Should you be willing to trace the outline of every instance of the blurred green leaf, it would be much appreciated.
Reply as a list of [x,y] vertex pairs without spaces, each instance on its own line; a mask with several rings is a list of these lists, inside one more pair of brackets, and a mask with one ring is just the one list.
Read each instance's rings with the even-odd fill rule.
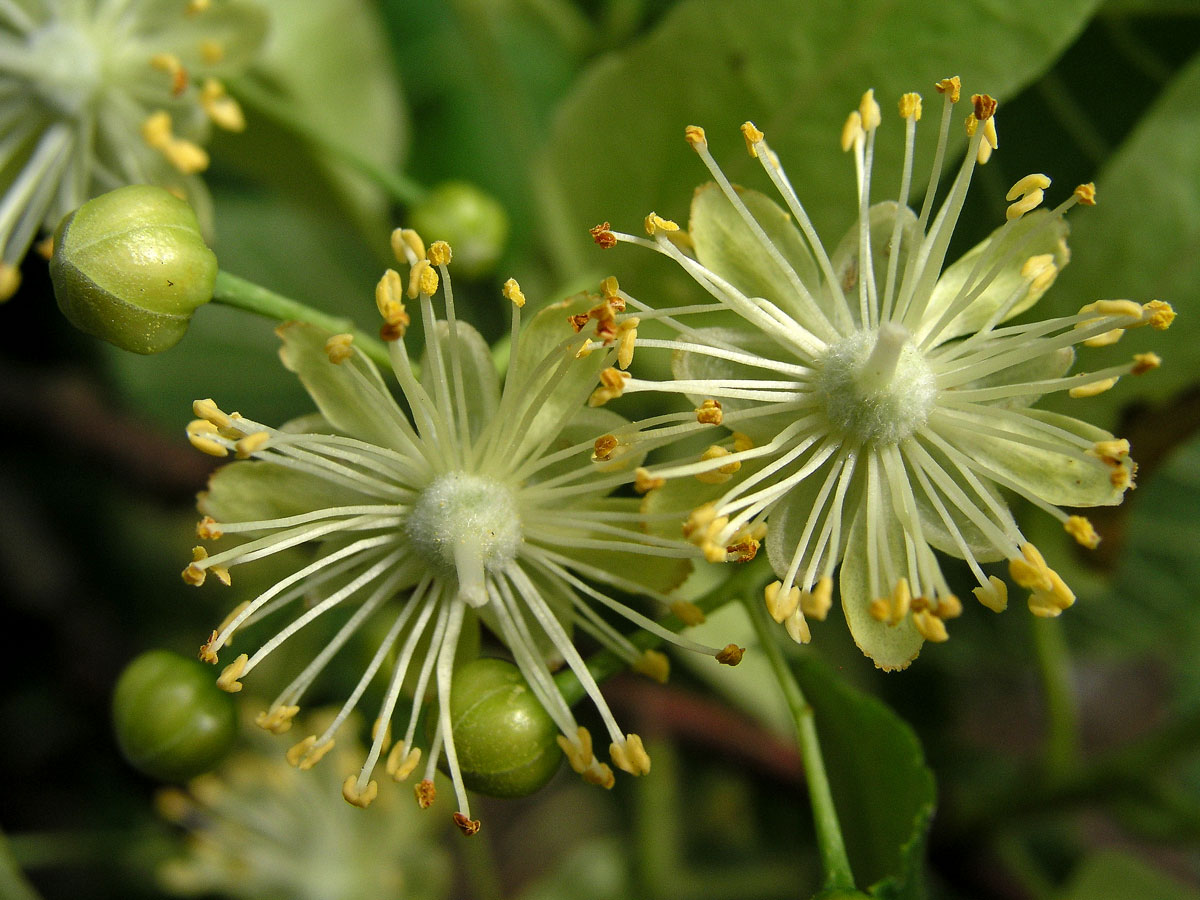
[[[845,118],[866,88],[873,87],[885,111],[885,126],[876,147],[877,197],[897,190],[904,141],[894,105],[902,93],[916,89],[931,95],[934,81],[955,73],[962,75],[965,93],[985,91],[1004,100],[1047,68],[1098,6],[1096,0],[1073,0],[1048,6],[1032,0],[998,4],[979,2],[899,4],[877,0],[848,5],[836,0],[818,0],[802,4],[757,0],[731,4],[717,0],[691,0],[675,7],[649,36],[626,51],[598,59],[563,104],[542,159],[541,198],[558,255],[578,262],[589,260],[586,228],[606,219],[624,231],[636,230],[650,209],[683,223],[694,186],[706,180],[705,168],[692,158],[682,138],[685,124],[705,126],[713,152],[733,181],[746,178],[758,164],[747,157],[737,127],[749,118],[766,131],[825,241],[832,246],[855,217],[853,162],[839,153],[838,140]],[[648,254],[622,256],[622,274],[646,272]],[[634,291],[648,295],[648,278],[638,277]]]
[[1092,856],[1080,865],[1066,890],[1059,895],[1059,900],[1150,900],[1200,900],[1200,893],[1188,887],[1132,856],[1115,851],[1106,851]]
[[925,838],[934,812],[936,789],[933,774],[926,765],[921,745],[912,729],[880,701],[850,688],[827,667],[808,658],[795,665],[797,680],[815,712],[817,729],[850,860],[859,885],[868,885],[871,895],[888,900],[909,900],[923,896],[922,873]]

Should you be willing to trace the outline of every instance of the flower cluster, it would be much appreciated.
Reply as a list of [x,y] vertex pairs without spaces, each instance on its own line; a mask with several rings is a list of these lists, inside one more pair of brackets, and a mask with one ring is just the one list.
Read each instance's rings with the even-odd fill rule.
[[[402,735],[386,755],[386,771],[399,782],[423,766],[416,797],[426,807],[434,798],[433,772],[443,754],[457,795],[456,823],[468,835],[480,828],[470,811],[451,722],[451,682],[465,637],[481,620],[510,652],[534,695],[562,732],[558,741],[573,768],[591,782],[611,787],[612,769],[595,756],[589,730],[579,725],[551,676],[550,660],[565,661],[592,700],[609,735],[611,763],[636,776],[651,764],[638,735],[622,733],[572,639],[573,628],[588,634],[636,669],[665,680],[668,660],[661,652],[638,650],[611,622],[610,612],[677,644],[733,665],[741,656],[737,647],[709,648],[679,637],[612,595],[635,594],[694,621],[699,610],[666,594],[684,578],[697,549],[681,539],[642,535],[638,497],[612,496],[614,489],[631,482],[640,457],[615,436],[630,428],[618,414],[584,405],[605,362],[626,362],[637,322],[618,321],[618,288],[609,281],[603,293],[572,298],[522,322],[523,292],[513,279],[503,288],[512,308],[510,353],[502,386],[489,348],[478,332],[457,318],[449,272],[451,249],[444,241],[426,247],[414,232],[399,230],[392,237],[397,258],[411,267],[407,279],[390,269],[377,285],[376,301],[396,380],[410,414],[399,406],[373,363],[354,344],[351,335],[329,335],[310,325],[290,322],[279,329],[284,364],[301,378],[320,413],[277,429],[219,409],[211,400],[197,401],[188,439],[203,452],[242,459],[218,470],[201,502],[201,539],[231,538],[237,544],[213,553],[199,546],[182,577],[197,586],[211,575],[228,585],[232,568],[300,545],[317,544],[317,557],[231,613],[200,651],[213,664],[236,630],[309,601],[274,637],[228,664],[217,682],[229,692],[293,635],[324,615],[342,619],[332,639],[259,717],[259,724],[275,733],[288,730],[304,693],[339,650],[372,618],[384,621],[386,632],[352,693],[327,727],[294,746],[287,757],[302,769],[317,763],[385,661],[392,665],[365,762],[342,786],[347,801],[366,807],[379,791],[372,774],[386,748],[404,685],[411,691]],[[439,708],[425,760],[416,742],[419,709],[431,684]],[[405,301],[418,303],[426,340],[425,359],[414,366],[404,340],[411,321]],[[444,318],[435,313],[434,296],[444,298]]]
[[121,0],[37,0],[18,2],[0,2],[0,120],[4,136],[0,143],[0,301],[9,298],[19,286],[19,263],[40,231],[52,231],[61,219],[89,198],[127,184],[158,184],[189,200],[205,222],[208,218],[208,197],[198,174],[208,168],[208,155],[202,146],[213,124],[234,131],[244,128],[243,113],[220,79],[244,70],[265,35],[265,17],[259,8],[233,0],[154,0],[132,3]]
[[[980,564],[1005,559],[1013,582],[1030,591],[1028,606],[1038,616],[1055,616],[1074,602],[1074,594],[1019,529],[1001,492],[1010,491],[1055,517],[1080,544],[1093,548],[1100,538],[1086,518],[1061,509],[1118,504],[1136,472],[1127,443],[1078,419],[1031,408],[1039,396],[1059,390],[1084,399],[1111,388],[1122,375],[1145,373],[1161,364],[1154,352],[1137,353],[1127,364],[1069,376],[1076,348],[1112,345],[1131,327],[1167,328],[1175,313],[1162,301],[1097,300],[1070,317],[1005,325],[1038,301],[1067,262],[1065,211],[1095,202],[1094,186],[1082,185],[1054,209],[1040,209],[1051,179],[1032,173],[1011,187],[1006,223],[956,262],[945,266],[946,253],[976,167],[997,147],[994,99],[975,94],[967,120],[968,150],[936,211],[935,202],[961,84],[953,77],[936,85],[943,98],[939,141],[920,211],[908,208],[921,97],[907,93],[898,104],[906,135],[898,199],[871,203],[872,160],[882,111],[869,90],[844,126],[842,145],[856,163],[858,222],[830,254],[822,244],[778,158],[752,122],[741,127],[747,145],[787,209],[760,193],[733,186],[710,154],[703,129],[689,126],[685,137],[714,178],[694,196],[688,230],[651,213],[645,223],[649,239],[598,226],[592,236],[605,249],[625,241],[673,258],[713,301],[662,310],[621,295],[642,321],[658,320],[674,331],[669,339],[639,340],[638,346],[674,350],[673,380],[655,381],[621,376],[607,396],[653,391],[684,395],[696,406],[696,430],[721,425],[732,434],[696,457],[647,467],[640,484],[665,492],[659,506],[691,505],[684,533],[714,561],[739,556],[743,536],[762,533],[778,580],[765,589],[768,611],[800,643],[811,639],[808,618],[823,619],[832,603],[834,570],[840,566],[840,600],[855,642],[881,669],[903,669],[927,641],[942,641],[962,605],[946,581],[934,549],[965,560],[978,581],[974,594],[996,612],[1007,606],[1007,585]],[[688,317],[708,313],[717,326],[689,327]]]

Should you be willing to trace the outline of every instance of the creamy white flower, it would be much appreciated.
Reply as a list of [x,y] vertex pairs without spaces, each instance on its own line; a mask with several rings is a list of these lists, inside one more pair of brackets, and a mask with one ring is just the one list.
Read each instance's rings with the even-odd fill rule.
[[[700,487],[680,485],[679,479],[729,483],[692,513],[685,530],[712,560],[726,559],[738,534],[768,526],[767,550],[779,580],[766,589],[767,608],[798,642],[810,640],[809,618],[823,619],[832,602],[833,572],[839,565],[842,608],[858,646],[883,669],[904,668],[927,640],[945,640],[945,622],[961,613],[933,550],[964,558],[978,580],[977,599],[994,610],[1005,608],[1008,588],[980,564],[1007,558],[1013,581],[1031,590],[1029,606],[1036,615],[1058,615],[1075,597],[1018,528],[1000,491],[1011,491],[1056,517],[1081,544],[1094,547],[1098,537],[1087,520],[1059,508],[1118,504],[1134,475],[1127,443],[1076,419],[1029,408],[1040,395],[1059,390],[1081,398],[1109,389],[1121,375],[1157,368],[1158,356],[1145,352],[1126,365],[1068,377],[1076,345],[1111,345],[1129,328],[1147,324],[1166,328],[1174,314],[1166,304],[1114,300],[1088,304],[1076,316],[1004,326],[1040,299],[1068,258],[1063,213],[1074,204],[1095,202],[1092,185],[1081,186],[1054,210],[1037,210],[1051,181],[1040,173],[1021,179],[1009,193],[1008,222],[950,266],[943,262],[975,168],[996,148],[995,101],[983,94],[972,97],[968,152],[937,210],[934,205],[959,86],[957,77],[938,83],[944,98],[940,138],[920,212],[908,209],[920,97],[909,93],[899,103],[907,137],[898,200],[871,204],[872,159],[881,113],[870,91],[847,122],[842,143],[856,161],[859,221],[830,255],[822,244],[776,156],[751,122],[742,129],[748,148],[778,192],[787,211],[760,193],[733,187],[710,154],[702,128],[687,128],[687,139],[716,180],[695,192],[688,232],[653,214],[645,221],[650,240],[598,227],[593,235],[603,247],[625,242],[646,246],[675,260],[716,301],[658,311],[626,296],[643,322],[658,318],[678,334],[669,340],[638,340],[638,346],[675,350],[673,381],[626,380],[622,392],[663,391],[684,394],[697,404],[698,429],[720,423],[735,434],[695,459],[651,467],[645,477],[668,481],[667,491],[700,505]],[[718,327],[688,327],[687,316],[717,312]]]
[[[188,437],[204,452],[249,459],[221,468],[201,502],[201,538],[236,535],[245,542],[212,555],[200,546],[183,578],[197,585],[210,573],[227,583],[230,568],[304,544],[317,543],[318,556],[231,614],[201,651],[211,663],[236,630],[309,597],[313,603],[252,654],[241,654],[217,681],[229,691],[289,638],[320,616],[353,607],[334,637],[282,692],[261,719],[264,728],[286,731],[305,690],[351,636],[375,616],[389,623],[385,636],[341,712],[321,734],[309,736],[288,755],[301,768],[319,760],[379,669],[390,660],[392,671],[366,762],[343,786],[347,801],[366,806],[378,791],[371,775],[381,753],[406,679],[414,683],[403,735],[387,758],[387,771],[398,781],[424,765],[417,795],[423,806],[432,801],[434,768],[444,752],[460,806],[454,820],[468,835],[475,831],[454,745],[448,700],[460,639],[479,617],[508,647],[530,688],[562,732],[559,742],[572,766],[589,781],[611,787],[613,771],[595,757],[587,729],[580,726],[551,678],[550,658],[567,663],[593,701],[609,734],[612,763],[634,775],[649,771],[649,761],[639,737],[622,733],[572,640],[571,628],[585,632],[645,674],[665,679],[668,659],[660,652],[639,650],[597,610],[612,612],[680,646],[735,663],[740,651],[705,647],[679,637],[610,595],[614,591],[639,594],[667,609],[689,610],[665,594],[682,580],[696,549],[681,540],[641,535],[638,499],[609,496],[616,487],[631,482],[636,461],[611,433],[632,427],[614,413],[584,406],[601,367],[622,352],[609,297],[588,295],[550,307],[522,325],[523,294],[514,280],[503,291],[512,302],[511,352],[502,389],[489,348],[477,331],[456,318],[449,274],[450,248],[442,241],[425,248],[413,231],[396,231],[392,245],[411,268],[407,284],[390,269],[375,293],[397,381],[411,415],[398,406],[372,362],[355,348],[349,335],[331,335],[295,322],[280,327],[283,362],[300,376],[321,414],[278,430],[222,411],[211,400],[197,401]],[[406,299],[418,301],[428,347],[418,380],[405,347]],[[419,708],[432,682],[439,702],[436,732],[423,762],[415,740]],[[431,300],[441,289],[446,317],[438,319]]]

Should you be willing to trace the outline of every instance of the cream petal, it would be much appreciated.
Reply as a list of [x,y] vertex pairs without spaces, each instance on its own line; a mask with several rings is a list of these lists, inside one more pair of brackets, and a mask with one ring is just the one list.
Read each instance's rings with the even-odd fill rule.
[[338,506],[376,503],[380,501],[316,475],[276,464],[257,460],[233,462],[222,467],[209,479],[208,489],[198,497],[198,510],[220,522],[240,522],[259,521],[291,516]]
[[[869,225],[872,269],[881,304],[886,285],[887,272],[892,250],[891,242],[897,216],[901,218],[900,243],[895,279],[898,286],[903,276],[908,257],[918,238],[916,214],[906,207],[901,207],[894,201],[886,201],[871,206],[869,212]],[[831,263],[845,299],[845,303],[856,322],[860,319],[859,282],[863,276],[861,260],[859,231],[857,223],[843,236],[831,258]],[[828,285],[824,289],[829,305],[836,302]]]

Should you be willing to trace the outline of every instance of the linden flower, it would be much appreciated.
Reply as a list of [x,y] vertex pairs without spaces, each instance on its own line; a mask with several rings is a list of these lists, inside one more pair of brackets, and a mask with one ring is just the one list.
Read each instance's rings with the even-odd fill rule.
[[0,272],[0,301],[9,298],[19,286],[18,265],[39,231],[52,231],[64,216],[90,198],[127,184],[154,183],[183,196],[207,218],[208,197],[198,174],[208,167],[208,156],[201,146],[213,125],[236,131],[245,127],[242,111],[217,78],[242,70],[263,39],[266,21],[258,8],[228,0],[5,0],[0,3]]
[[[741,128],[749,149],[779,192],[787,212],[759,193],[733,188],[711,156],[702,129],[687,128],[687,139],[716,180],[695,192],[688,233],[653,214],[645,221],[650,240],[597,227],[593,235],[603,247],[622,241],[646,246],[676,260],[717,302],[655,311],[627,297],[642,319],[658,318],[675,329],[677,337],[638,343],[676,351],[672,382],[624,381],[623,392],[667,391],[692,397],[699,423],[722,424],[736,433],[693,461],[654,467],[643,479],[697,478],[712,483],[729,482],[723,493],[693,511],[684,530],[714,560],[726,559],[736,534],[770,525],[765,543],[778,580],[766,589],[767,608],[797,642],[811,639],[807,618],[823,619],[831,603],[834,571],[839,565],[843,612],[859,648],[884,670],[907,667],[926,640],[946,640],[946,621],[962,612],[932,550],[963,558],[979,582],[975,595],[997,612],[1007,604],[1006,584],[979,564],[1007,558],[1012,581],[1029,590],[1033,614],[1052,617],[1073,603],[1074,595],[1019,530],[999,489],[1011,491],[1056,517],[1081,544],[1093,548],[1099,538],[1087,520],[1058,508],[1119,504],[1134,472],[1127,443],[1077,419],[1029,408],[1039,396],[1056,390],[1087,398],[1111,387],[1121,375],[1158,367],[1156,354],[1139,354],[1128,364],[1067,378],[1075,347],[1113,344],[1127,328],[1148,324],[1165,329],[1174,314],[1166,303],[1092,302],[1073,316],[1020,325],[1001,325],[1037,302],[1067,260],[1063,213],[1076,203],[1094,203],[1092,185],[1082,186],[1053,211],[1037,210],[1050,179],[1031,174],[1012,187],[1006,224],[956,262],[944,268],[944,257],[974,169],[996,147],[995,100],[976,94],[968,121],[969,149],[936,214],[933,205],[960,85],[956,77],[937,85],[944,98],[941,130],[928,189],[918,214],[908,208],[920,97],[908,93],[899,104],[907,135],[898,201],[870,205],[872,158],[880,111],[870,91],[846,124],[842,144],[855,155],[859,202],[858,223],[830,256],[818,238],[777,158],[752,123]],[[721,309],[723,327],[688,328],[683,317]]]
[[[365,763],[342,787],[347,801],[365,807],[378,792],[371,775],[385,743],[406,675],[416,681],[403,736],[387,757],[386,772],[402,781],[422,763],[414,741],[418,709],[432,679],[440,710],[417,796],[423,807],[432,802],[434,769],[443,752],[460,806],[454,820],[467,835],[475,832],[452,735],[449,692],[460,635],[476,614],[508,647],[530,688],[562,732],[559,742],[574,769],[591,782],[612,786],[612,770],[594,756],[589,731],[579,725],[552,680],[547,655],[559,656],[576,674],[606,724],[613,764],[634,775],[649,771],[649,760],[637,735],[622,733],[570,636],[573,627],[587,633],[644,673],[665,679],[667,660],[660,652],[641,652],[596,611],[602,607],[681,646],[734,663],[740,650],[708,648],[680,638],[606,594],[608,589],[641,594],[683,615],[695,610],[664,595],[681,580],[695,548],[682,541],[641,536],[637,498],[609,498],[612,489],[633,479],[628,469],[611,471],[622,449],[596,433],[625,424],[619,415],[583,406],[601,365],[621,352],[610,300],[597,294],[549,308],[521,326],[522,292],[511,279],[503,292],[513,304],[510,361],[502,390],[489,348],[477,331],[456,319],[449,275],[450,247],[442,241],[425,248],[413,231],[396,231],[395,252],[412,267],[407,285],[390,269],[375,293],[396,376],[412,418],[397,405],[372,362],[344,335],[331,336],[296,322],[280,327],[283,363],[300,376],[321,414],[277,430],[197,400],[188,438],[202,451],[246,459],[220,469],[200,503],[202,539],[235,534],[245,542],[211,556],[200,546],[183,578],[198,585],[209,572],[228,584],[230,568],[309,542],[319,542],[317,557],[232,613],[200,651],[212,663],[237,629],[309,596],[312,604],[251,655],[241,654],[217,680],[229,691],[294,634],[324,614],[354,606],[335,635],[258,720],[269,730],[286,731],[304,691],[350,637],[373,616],[390,623],[376,653],[333,723],[291,749],[288,759],[305,769],[318,760],[385,660],[395,660]],[[419,302],[428,348],[418,381],[403,338],[409,319],[405,295]],[[441,285],[446,318],[438,320],[431,301]],[[575,334],[589,322],[596,332],[580,344]]]

